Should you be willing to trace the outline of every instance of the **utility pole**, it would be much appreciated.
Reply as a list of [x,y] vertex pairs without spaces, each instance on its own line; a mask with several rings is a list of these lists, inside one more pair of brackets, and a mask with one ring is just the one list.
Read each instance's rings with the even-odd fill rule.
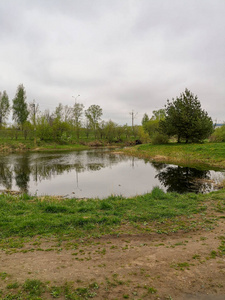
[[75,104],[76,103],[76,99],[81,95],[77,95],[76,97],[72,96],[75,100]]

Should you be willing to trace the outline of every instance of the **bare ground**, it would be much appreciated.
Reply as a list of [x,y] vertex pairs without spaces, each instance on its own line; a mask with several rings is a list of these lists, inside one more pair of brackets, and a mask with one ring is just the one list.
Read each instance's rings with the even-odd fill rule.
[[225,299],[225,258],[218,249],[225,237],[225,220],[221,217],[213,230],[201,230],[186,233],[180,232],[171,234],[141,233],[129,235],[109,236],[88,240],[72,240],[60,242],[52,238],[47,239],[33,238],[20,249],[0,250],[0,272],[7,272],[7,277],[0,281],[2,290],[11,282],[17,281],[22,284],[26,279],[38,279],[53,285],[61,285],[67,282],[72,282],[75,287],[87,286],[95,281],[99,286],[94,299],[193,299],[216,300]]

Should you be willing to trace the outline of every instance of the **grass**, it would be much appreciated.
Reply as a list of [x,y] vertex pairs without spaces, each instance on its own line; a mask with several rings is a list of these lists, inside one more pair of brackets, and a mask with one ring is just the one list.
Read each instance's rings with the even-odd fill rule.
[[61,286],[57,286],[53,285],[48,282],[43,282],[39,280],[35,279],[27,279],[22,285],[16,282],[11,284],[6,285],[8,291],[4,291],[0,290],[0,299],[4,300],[8,299],[15,300],[30,300],[55,299],[63,297],[63,299],[73,300],[86,299],[90,299],[95,297],[99,288],[98,284],[95,281],[87,286],[74,287],[72,284],[67,282]]
[[123,151],[128,154],[142,158],[156,160],[161,161],[178,164],[185,166],[198,166],[203,168],[209,166],[220,168],[225,168],[225,143],[215,143],[193,144],[174,144],[170,144],[162,145],[155,145],[147,144],[125,149]]
[[22,139],[14,140],[8,140],[0,139],[0,152],[11,152],[32,151],[36,151],[57,150],[84,150],[88,148],[87,146],[79,144],[79,143],[62,144],[54,142],[48,142],[42,141],[35,145],[33,140],[26,140]]
[[131,198],[115,197],[113,196],[103,200],[95,199],[82,200],[76,199],[69,199],[59,200],[53,197],[43,197],[39,198],[26,195],[13,196],[8,194],[0,195],[0,237],[3,238],[14,236],[26,237],[38,235],[64,235],[83,236],[93,234],[102,234],[111,232],[114,227],[114,229],[124,224],[129,223],[134,225],[138,223],[146,227],[150,221],[160,221],[170,219],[182,215],[191,215],[204,210],[204,206],[200,206],[205,199],[211,195],[203,195],[187,194],[181,195],[174,193],[165,193],[156,186],[151,193]]
[[[65,236],[71,236],[75,238],[97,236],[119,232],[122,227],[130,226],[138,230],[147,231],[152,231],[152,222],[159,224],[160,230],[155,225],[155,230],[159,233],[163,233],[169,229],[175,231],[185,229],[188,224],[177,217],[185,215],[187,219],[197,213],[203,213],[207,208],[207,201],[211,201],[213,196],[216,200],[213,207],[217,212],[217,207],[216,203],[220,202],[220,209],[224,208],[224,202],[225,190],[202,195],[190,194],[165,193],[156,186],[151,193],[131,198],[115,197],[113,196],[103,200],[95,199],[61,199],[50,197],[42,197],[40,198],[24,194],[15,196],[7,194],[0,194],[0,238],[6,242],[0,242],[0,246],[6,244],[11,248],[22,248],[25,240],[30,237],[43,235],[60,237]],[[214,220],[208,219],[204,221],[208,227],[213,226]],[[188,226],[193,229],[199,224],[190,221]],[[20,237],[18,240],[11,237]]]

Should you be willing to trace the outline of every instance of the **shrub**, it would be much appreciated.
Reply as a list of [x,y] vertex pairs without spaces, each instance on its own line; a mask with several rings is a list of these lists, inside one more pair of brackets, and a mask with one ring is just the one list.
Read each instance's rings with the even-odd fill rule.
[[167,144],[169,140],[169,137],[165,134],[159,133],[155,133],[152,137],[151,141],[153,145],[154,144]]
[[209,140],[212,142],[225,142],[225,124],[215,130],[213,134],[210,136]]

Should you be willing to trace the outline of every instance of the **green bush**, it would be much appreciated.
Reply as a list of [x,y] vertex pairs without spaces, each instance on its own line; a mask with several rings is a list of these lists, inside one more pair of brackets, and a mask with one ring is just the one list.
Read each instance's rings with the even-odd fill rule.
[[156,145],[157,144],[167,144],[169,142],[169,138],[166,134],[158,133],[158,132],[154,134],[151,139],[152,144]]
[[210,136],[209,140],[212,142],[225,142],[225,124],[215,130],[213,134]]

